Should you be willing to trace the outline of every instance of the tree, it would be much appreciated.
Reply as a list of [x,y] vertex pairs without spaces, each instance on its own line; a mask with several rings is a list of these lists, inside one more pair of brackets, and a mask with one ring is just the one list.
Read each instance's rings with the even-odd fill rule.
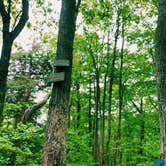
[[[0,62],[0,123],[2,122],[3,118],[3,111],[5,99],[6,92],[7,88],[6,87],[7,83],[7,79],[9,63],[11,55],[12,46],[14,41],[16,38],[20,33],[24,27],[28,19],[29,0],[22,0],[21,17],[19,13],[15,18],[13,25],[11,25],[11,18],[13,13],[12,9],[13,5],[12,0],[8,0],[7,3],[7,11],[5,5],[4,0],[1,0],[0,3],[0,13],[2,17],[3,26],[2,30],[3,40],[1,55]],[[18,20],[19,16],[20,18],[18,22]]]
[[158,94],[159,109],[160,121],[160,158],[164,160],[166,160],[166,46],[165,48],[166,40],[166,2],[165,0],[161,0],[159,1],[158,12],[158,18],[156,34],[156,62],[157,76]]
[[118,118],[117,135],[116,140],[117,138],[116,144],[116,148],[114,162],[115,160],[114,164],[118,166],[119,165],[121,165],[121,133],[122,117],[123,101],[123,83],[124,85],[123,80],[123,67],[124,51],[124,26],[125,22],[124,24],[124,20],[122,17],[122,41],[120,60],[120,65],[119,82],[119,103]]
[[49,109],[48,116],[46,134],[46,141],[44,147],[43,157],[42,164],[44,166],[65,166],[66,164],[66,139],[67,115],[69,108],[69,103],[70,91],[71,81],[72,63],[73,55],[72,57],[73,47],[73,43],[76,24],[76,20],[81,0],[77,1],[77,3],[76,4],[76,0],[62,0],[62,5],[59,26],[58,40],[57,47],[57,55],[56,60],[68,60],[70,65],[67,67],[62,67],[56,68],[56,72],[65,72],[65,80],[61,82],[54,82],[53,84],[52,93],[49,105]]
[[117,56],[117,43],[119,35],[120,19],[119,11],[117,11],[116,26],[116,30],[114,39],[114,43],[113,54],[111,70],[109,74],[109,95],[108,99],[109,103],[108,108],[108,127],[107,131],[108,135],[107,134],[106,150],[106,159],[105,161],[106,165],[109,165],[110,159],[109,160],[110,154],[110,147],[111,137],[112,117],[112,102],[113,86],[115,74],[115,64]]

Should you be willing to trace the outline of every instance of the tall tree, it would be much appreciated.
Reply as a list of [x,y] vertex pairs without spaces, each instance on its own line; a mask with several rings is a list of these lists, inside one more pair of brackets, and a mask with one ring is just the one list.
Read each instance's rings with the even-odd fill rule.
[[93,62],[93,66],[95,70],[95,82],[96,86],[94,91],[95,93],[95,105],[94,120],[94,145],[93,149],[94,151],[93,153],[95,162],[98,163],[98,154],[99,150],[98,143],[99,145],[98,140],[99,142],[98,137],[98,116],[100,108],[100,70],[97,63],[92,50],[91,48],[89,49],[90,55],[91,57]]
[[116,144],[115,157],[114,161],[115,159],[115,166],[121,165],[121,135],[122,117],[123,101],[123,68],[124,46],[124,23],[125,25],[123,18],[122,20],[122,43],[120,59],[120,66],[119,83],[119,102],[118,119],[117,134],[116,141],[117,139]]
[[116,26],[116,30],[114,40],[113,56],[112,59],[111,70],[109,74],[109,89],[108,104],[109,102],[108,109],[108,126],[107,133],[106,150],[106,158],[105,163],[106,165],[110,165],[110,150],[111,134],[111,130],[112,114],[112,101],[113,87],[115,71],[115,64],[117,56],[117,44],[119,36],[120,20],[120,16],[119,11],[117,11]]
[[4,0],[1,0],[0,3],[0,12],[2,19],[3,26],[2,31],[2,36],[3,40],[2,47],[0,62],[0,123],[2,122],[3,118],[3,111],[5,98],[6,92],[6,87],[8,71],[9,63],[11,55],[12,46],[14,41],[16,38],[20,33],[24,27],[26,22],[27,22],[28,18],[29,0],[22,0],[21,16],[18,22],[19,15],[16,16],[13,25],[11,25],[12,6],[13,4],[12,0],[8,0],[7,3],[7,10],[4,3]]
[[104,133],[105,127],[105,117],[106,101],[107,85],[108,70],[109,64],[109,57],[110,45],[109,47],[110,41],[110,32],[108,29],[107,35],[106,52],[107,50],[106,54],[107,58],[106,59],[106,67],[104,75],[104,79],[103,92],[103,96],[101,105],[100,116],[100,160],[99,164],[102,165],[104,164],[104,143],[105,131]]
[[70,87],[71,83],[72,62],[73,56],[72,57],[73,47],[73,43],[75,31],[77,14],[78,14],[78,10],[81,2],[81,0],[80,0],[76,2],[76,0],[62,0],[62,5],[59,26],[59,30],[57,48],[57,55],[56,60],[69,60],[70,64],[70,66],[66,67],[67,68],[61,67],[56,69],[58,73],[59,72],[65,72],[65,80],[61,82],[54,82],[53,85],[51,99],[49,104],[49,108],[47,124],[46,135],[46,141],[44,147],[42,166],[65,166],[66,164],[66,140],[67,116],[69,108]]
[[156,34],[156,61],[157,75],[158,93],[159,108],[160,122],[160,158],[166,160],[166,45],[165,47],[166,43],[166,0],[159,0],[158,13],[158,18]]

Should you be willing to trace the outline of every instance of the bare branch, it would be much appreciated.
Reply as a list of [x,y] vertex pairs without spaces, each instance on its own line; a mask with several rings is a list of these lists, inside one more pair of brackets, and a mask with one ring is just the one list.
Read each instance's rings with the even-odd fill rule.
[[38,103],[35,104],[29,107],[25,110],[23,115],[21,119],[22,119],[23,122],[27,122],[35,111],[39,109],[44,106],[50,97],[50,94],[48,94],[43,100]]
[[18,19],[21,14],[21,11],[20,11],[15,18],[14,23],[12,27],[12,32],[14,29],[14,28],[16,25]]
[[11,33],[12,35],[12,39],[14,40],[20,33],[24,27],[29,17],[28,15],[29,9],[29,0],[22,0],[22,14],[18,23],[14,29]]

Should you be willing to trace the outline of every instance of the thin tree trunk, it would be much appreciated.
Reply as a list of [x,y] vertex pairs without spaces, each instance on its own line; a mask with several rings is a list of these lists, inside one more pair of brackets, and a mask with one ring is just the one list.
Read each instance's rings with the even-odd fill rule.
[[94,160],[97,166],[99,163],[98,164],[99,160],[98,156],[99,152],[99,144],[98,127],[98,118],[100,107],[100,73],[99,68],[97,63],[90,45],[89,48],[90,55],[92,59],[94,70],[95,68],[95,78],[96,88],[94,85],[94,91],[95,95],[94,93],[95,99],[95,104],[94,121],[94,139],[93,154]]
[[140,109],[141,124],[140,125],[140,148],[139,152],[140,156],[143,156],[143,151],[144,153],[143,148],[143,143],[145,135],[145,122],[144,118],[143,103],[143,98],[141,98]]
[[61,82],[57,82],[53,83],[52,93],[51,98],[49,105],[49,109],[48,116],[46,134],[46,140],[45,142],[42,163],[43,166],[65,166],[66,164],[66,138],[67,118],[69,107],[70,87],[71,83],[72,61],[73,43],[76,23],[76,19],[78,11],[78,4],[80,4],[80,0],[77,5],[75,0],[62,0],[62,6],[59,25],[59,29],[57,49],[57,59],[65,59],[70,61],[70,66],[65,68],[64,67],[56,68],[57,73],[58,72],[65,72],[65,80]]
[[119,107],[118,118],[118,122],[117,133],[116,144],[115,159],[114,158],[115,162],[115,166],[117,166],[121,165],[121,124],[122,114],[123,98],[123,65],[124,49],[124,21],[122,24],[122,45],[121,52],[120,67],[119,85]]
[[110,47],[109,44],[110,32],[108,29],[107,42],[107,52],[106,56],[107,54],[106,70],[104,77],[104,84],[103,95],[102,108],[102,112],[100,111],[101,112],[100,119],[100,166],[103,166],[105,157],[104,154],[104,146],[105,130],[105,111],[106,99],[107,83],[108,72],[109,56]]
[[144,118],[143,103],[143,98],[141,98],[140,104],[139,108],[134,101],[132,101],[133,105],[137,111],[140,115],[141,122],[140,127],[140,141],[138,153],[141,157],[143,154],[143,142],[145,135],[145,123]]
[[158,93],[159,108],[160,124],[160,158],[166,160],[166,32],[166,0],[159,0],[158,12],[159,12],[158,16],[158,20],[156,34],[156,61],[157,75]]
[[93,128],[93,124],[92,126],[93,122],[92,113],[91,111],[92,107],[92,100],[91,102],[92,98],[92,92],[91,81],[91,77],[90,79],[89,88],[88,103],[88,126],[89,140],[89,147],[92,147],[92,136],[93,132],[92,134]]
[[104,79],[104,86],[103,95],[102,108],[100,118],[100,166],[103,166],[104,158],[104,136],[105,122],[105,106],[106,102],[105,104],[106,96],[106,89],[107,81],[106,83],[107,79],[107,74],[105,74]]
[[110,153],[110,149],[111,133],[111,127],[112,115],[111,111],[112,103],[112,93],[113,89],[114,75],[115,65],[117,50],[117,43],[119,35],[119,14],[118,12],[116,23],[116,27],[117,25],[116,30],[114,44],[113,56],[112,61],[111,71],[109,77],[110,78],[109,83],[109,95],[108,104],[109,102],[108,107],[108,124],[107,135],[106,150],[106,155],[105,166],[110,165],[110,157],[109,159]]
[[98,116],[100,105],[100,92],[99,77],[99,73],[97,69],[96,74],[96,86],[95,101],[95,107],[94,122],[94,159],[97,165],[98,163],[98,158],[99,160],[98,156],[99,148],[98,131]]
[[[89,93],[88,106],[88,131],[90,135],[92,131],[92,115],[91,114],[92,104],[91,100],[92,96],[92,91],[91,82],[89,85]],[[91,142],[91,141],[90,140],[90,142]],[[90,144],[91,146],[91,143]]]
[[[77,95],[77,104],[76,102],[77,106],[77,118],[76,121],[77,119],[76,125],[77,129],[79,129],[81,116],[80,115],[81,108],[80,99],[80,91],[79,93],[80,87],[80,83],[77,83],[76,85],[76,89],[77,93],[76,91]],[[79,133],[78,132],[78,134],[79,134]]]

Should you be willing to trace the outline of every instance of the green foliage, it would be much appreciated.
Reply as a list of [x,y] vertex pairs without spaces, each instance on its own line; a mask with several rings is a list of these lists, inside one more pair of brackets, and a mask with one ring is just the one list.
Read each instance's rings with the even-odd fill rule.
[[31,163],[36,164],[40,164],[42,149],[44,141],[44,130],[43,126],[35,125],[29,123],[28,125],[25,125],[21,123],[19,123],[17,127],[17,129],[10,128],[10,131],[8,128],[4,128],[1,130],[0,139],[0,165],[4,166],[10,163],[12,159],[11,160],[11,156],[14,155],[16,158],[15,165],[20,166],[24,165],[28,165],[29,166]]
[[67,155],[69,166],[71,162],[73,165],[92,165],[93,161],[93,159],[91,155],[92,151],[89,147],[89,145],[90,135],[88,134],[81,135],[73,129],[69,129],[68,131],[67,140]]

